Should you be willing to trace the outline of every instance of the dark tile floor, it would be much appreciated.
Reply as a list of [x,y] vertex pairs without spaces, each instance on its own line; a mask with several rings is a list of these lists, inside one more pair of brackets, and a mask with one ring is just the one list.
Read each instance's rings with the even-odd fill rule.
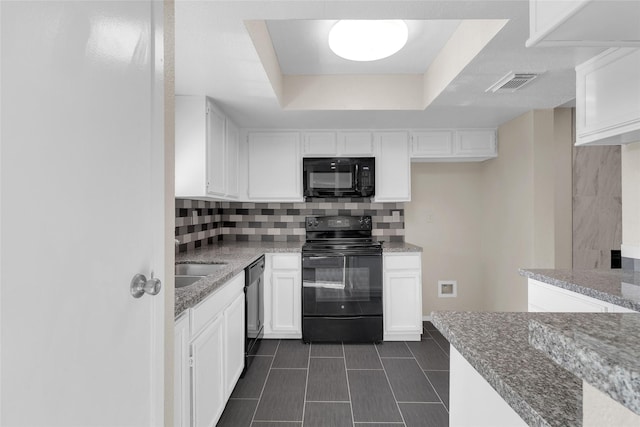
[[238,382],[217,426],[242,427],[378,427],[423,426],[448,427],[449,381],[449,343],[429,322],[425,322],[421,342],[388,342],[380,344],[305,344],[298,340],[264,340],[259,353],[255,358],[246,376]]

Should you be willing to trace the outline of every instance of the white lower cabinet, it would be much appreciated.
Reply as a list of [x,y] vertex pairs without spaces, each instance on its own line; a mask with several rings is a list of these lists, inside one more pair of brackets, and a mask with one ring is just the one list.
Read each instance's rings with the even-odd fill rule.
[[422,333],[422,291],[421,268],[421,253],[390,253],[383,255],[383,318],[384,322],[383,341],[419,341]]
[[244,285],[244,272],[241,272],[183,315],[176,321],[175,332],[174,425],[182,427],[193,426],[215,426],[219,419],[244,367],[244,326],[245,322]]
[[245,322],[245,296],[242,292],[224,312],[225,354],[225,392],[227,396],[230,396],[244,368]]
[[192,362],[191,379],[193,426],[215,426],[223,411],[226,401],[225,397],[224,370],[224,314],[219,314],[191,343],[191,354]]
[[190,408],[191,404],[190,395],[190,370],[189,361],[190,355],[189,351],[190,333],[189,313],[184,313],[176,320],[174,332],[174,346],[175,350],[174,355],[174,427],[188,427],[191,423],[191,413]]
[[301,276],[301,254],[266,254],[265,281],[264,291],[265,299],[265,338],[288,338],[293,339],[302,337],[301,322],[302,311],[301,293],[302,289]]
[[593,298],[548,284],[532,279],[528,279],[528,312],[616,312],[621,313],[634,311],[614,304]]
[[482,376],[454,347],[450,345],[450,392],[449,425],[453,427],[471,426],[478,427],[494,427],[499,426],[524,427],[528,426],[522,419],[496,391]]

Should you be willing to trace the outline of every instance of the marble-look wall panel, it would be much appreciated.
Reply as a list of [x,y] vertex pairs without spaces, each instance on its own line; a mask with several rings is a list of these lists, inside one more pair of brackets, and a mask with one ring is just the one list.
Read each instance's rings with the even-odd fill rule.
[[598,268],[607,269],[611,267],[611,250],[619,250],[622,238],[621,162],[620,147],[614,146],[594,146],[590,147],[574,147],[573,156],[573,269]]
[[383,241],[404,242],[404,203],[375,203],[362,199],[324,199],[298,203],[262,203],[240,202],[222,202],[176,199],[176,221],[175,236],[179,243],[179,252],[193,249],[222,240],[237,241],[258,241],[303,242],[305,238],[305,217],[333,215],[357,216],[368,215],[372,216],[374,240]]

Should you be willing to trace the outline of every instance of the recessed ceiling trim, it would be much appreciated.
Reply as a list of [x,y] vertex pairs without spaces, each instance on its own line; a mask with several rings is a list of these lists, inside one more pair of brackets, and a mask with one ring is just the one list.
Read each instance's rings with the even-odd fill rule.
[[424,74],[410,74],[377,75],[367,74],[343,75],[283,75],[265,21],[245,21],[245,25],[255,47],[281,107],[286,110],[425,110],[481,51],[505,25],[509,20],[463,20]]

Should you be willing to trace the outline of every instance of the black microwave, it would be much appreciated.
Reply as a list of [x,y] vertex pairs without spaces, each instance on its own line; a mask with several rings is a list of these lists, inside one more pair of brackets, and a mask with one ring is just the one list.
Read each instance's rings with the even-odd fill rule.
[[375,195],[375,157],[359,157],[357,158],[303,158],[303,185],[305,198],[371,197]]

